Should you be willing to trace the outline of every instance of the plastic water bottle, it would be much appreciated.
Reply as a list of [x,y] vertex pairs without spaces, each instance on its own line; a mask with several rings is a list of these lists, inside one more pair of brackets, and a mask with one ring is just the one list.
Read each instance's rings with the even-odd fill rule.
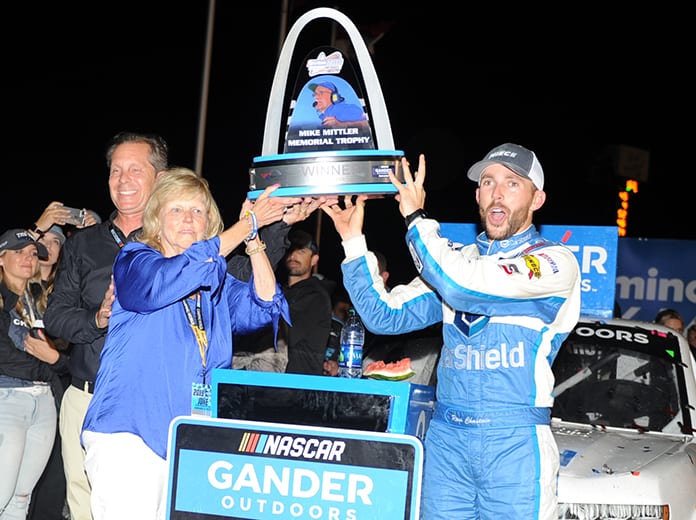
[[341,351],[339,358],[339,367],[338,376],[348,378],[362,378],[362,365],[363,349],[365,338],[365,329],[358,315],[354,309],[350,309],[348,318],[341,331],[340,345]]

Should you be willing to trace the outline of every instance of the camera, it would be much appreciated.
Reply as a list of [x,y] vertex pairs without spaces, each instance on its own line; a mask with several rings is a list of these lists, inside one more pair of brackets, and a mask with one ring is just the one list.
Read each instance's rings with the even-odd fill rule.
[[66,220],[66,224],[71,224],[76,226],[80,226],[84,225],[86,214],[86,210],[82,209],[68,207],[64,207],[64,209],[68,209],[70,212],[70,216]]

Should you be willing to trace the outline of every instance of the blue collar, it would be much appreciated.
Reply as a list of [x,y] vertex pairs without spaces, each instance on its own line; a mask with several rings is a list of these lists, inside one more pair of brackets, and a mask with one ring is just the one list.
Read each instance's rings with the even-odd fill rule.
[[503,254],[503,256],[509,256],[505,253],[509,253],[517,250],[523,246],[528,246],[535,243],[543,241],[543,239],[539,234],[535,226],[533,224],[524,231],[504,240],[489,240],[484,231],[477,236],[476,241],[480,254],[487,256],[499,254]]

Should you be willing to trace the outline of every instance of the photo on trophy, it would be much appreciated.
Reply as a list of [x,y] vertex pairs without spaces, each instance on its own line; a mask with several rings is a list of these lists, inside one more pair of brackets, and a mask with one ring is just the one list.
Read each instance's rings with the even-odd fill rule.
[[306,82],[299,94],[289,119],[289,124],[285,142],[285,153],[313,151],[375,149],[368,117],[364,107],[364,100],[358,96],[352,86],[342,78],[334,75],[320,75]]

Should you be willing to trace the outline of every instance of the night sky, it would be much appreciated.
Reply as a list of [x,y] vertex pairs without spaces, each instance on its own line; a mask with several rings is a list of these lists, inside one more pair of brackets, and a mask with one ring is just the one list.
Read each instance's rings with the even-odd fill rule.
[[[468,167],[494,146],[510,140],[535,151],[546,173],[547,204],[535,215],[537,224],[614,225],[622,177],[617,175],[614,160],[621,145],[649,152],[649,178],[630,200],[628,236],[695,240],[696,235],[692,197],[696,183],[688,155],[693,147],[685,137],[693,115],[686,48],[678,14],[632,11],[611,15],[582,4],[564,6],[564,12],[533,12],[516,7],[457,4],[465,13],[454,15],[451,2],[419,2],[405,9],[396,2],[350,1],[325,3],[290,2],[288,30],[296,18],[315,6],[337,7],[368,35],[383,34],[374,45],[373,61],[387,103],[395,144],[413,162],[424,152],[428,161],[426,211],[443,222],[478,222],[473,184],[465,178]],[[159,133],[170,143],[172,164],[195,167],[206,38],[207,2],[126,2],[92,3],[88,9],[67,3],[5,7],[3,39],[4,156],[2,228],[30,226],[52,199],[73,206],[94,208],[105,218],[113,208],[108,195],[104,150],[110,137],[122,129]],[[209,86],[202,173],[209,181],[228,225],[234,222],[247,189],[252,158],[260,155],[268,97],[280,46],[280,1],[245,3],[217,0]],[[368,202],[366,232],[369,245],[386,253],[395,281],[405,281],[415,274],[403,242],[404,228],[395,200],[389,199]],[[322,218],[320,271],[336,278],[342,253],[330,222]],[[314,29],[318,47],[331,43],[328,23]],[[317,227],[316,216],[304,224],[311,232]]]

